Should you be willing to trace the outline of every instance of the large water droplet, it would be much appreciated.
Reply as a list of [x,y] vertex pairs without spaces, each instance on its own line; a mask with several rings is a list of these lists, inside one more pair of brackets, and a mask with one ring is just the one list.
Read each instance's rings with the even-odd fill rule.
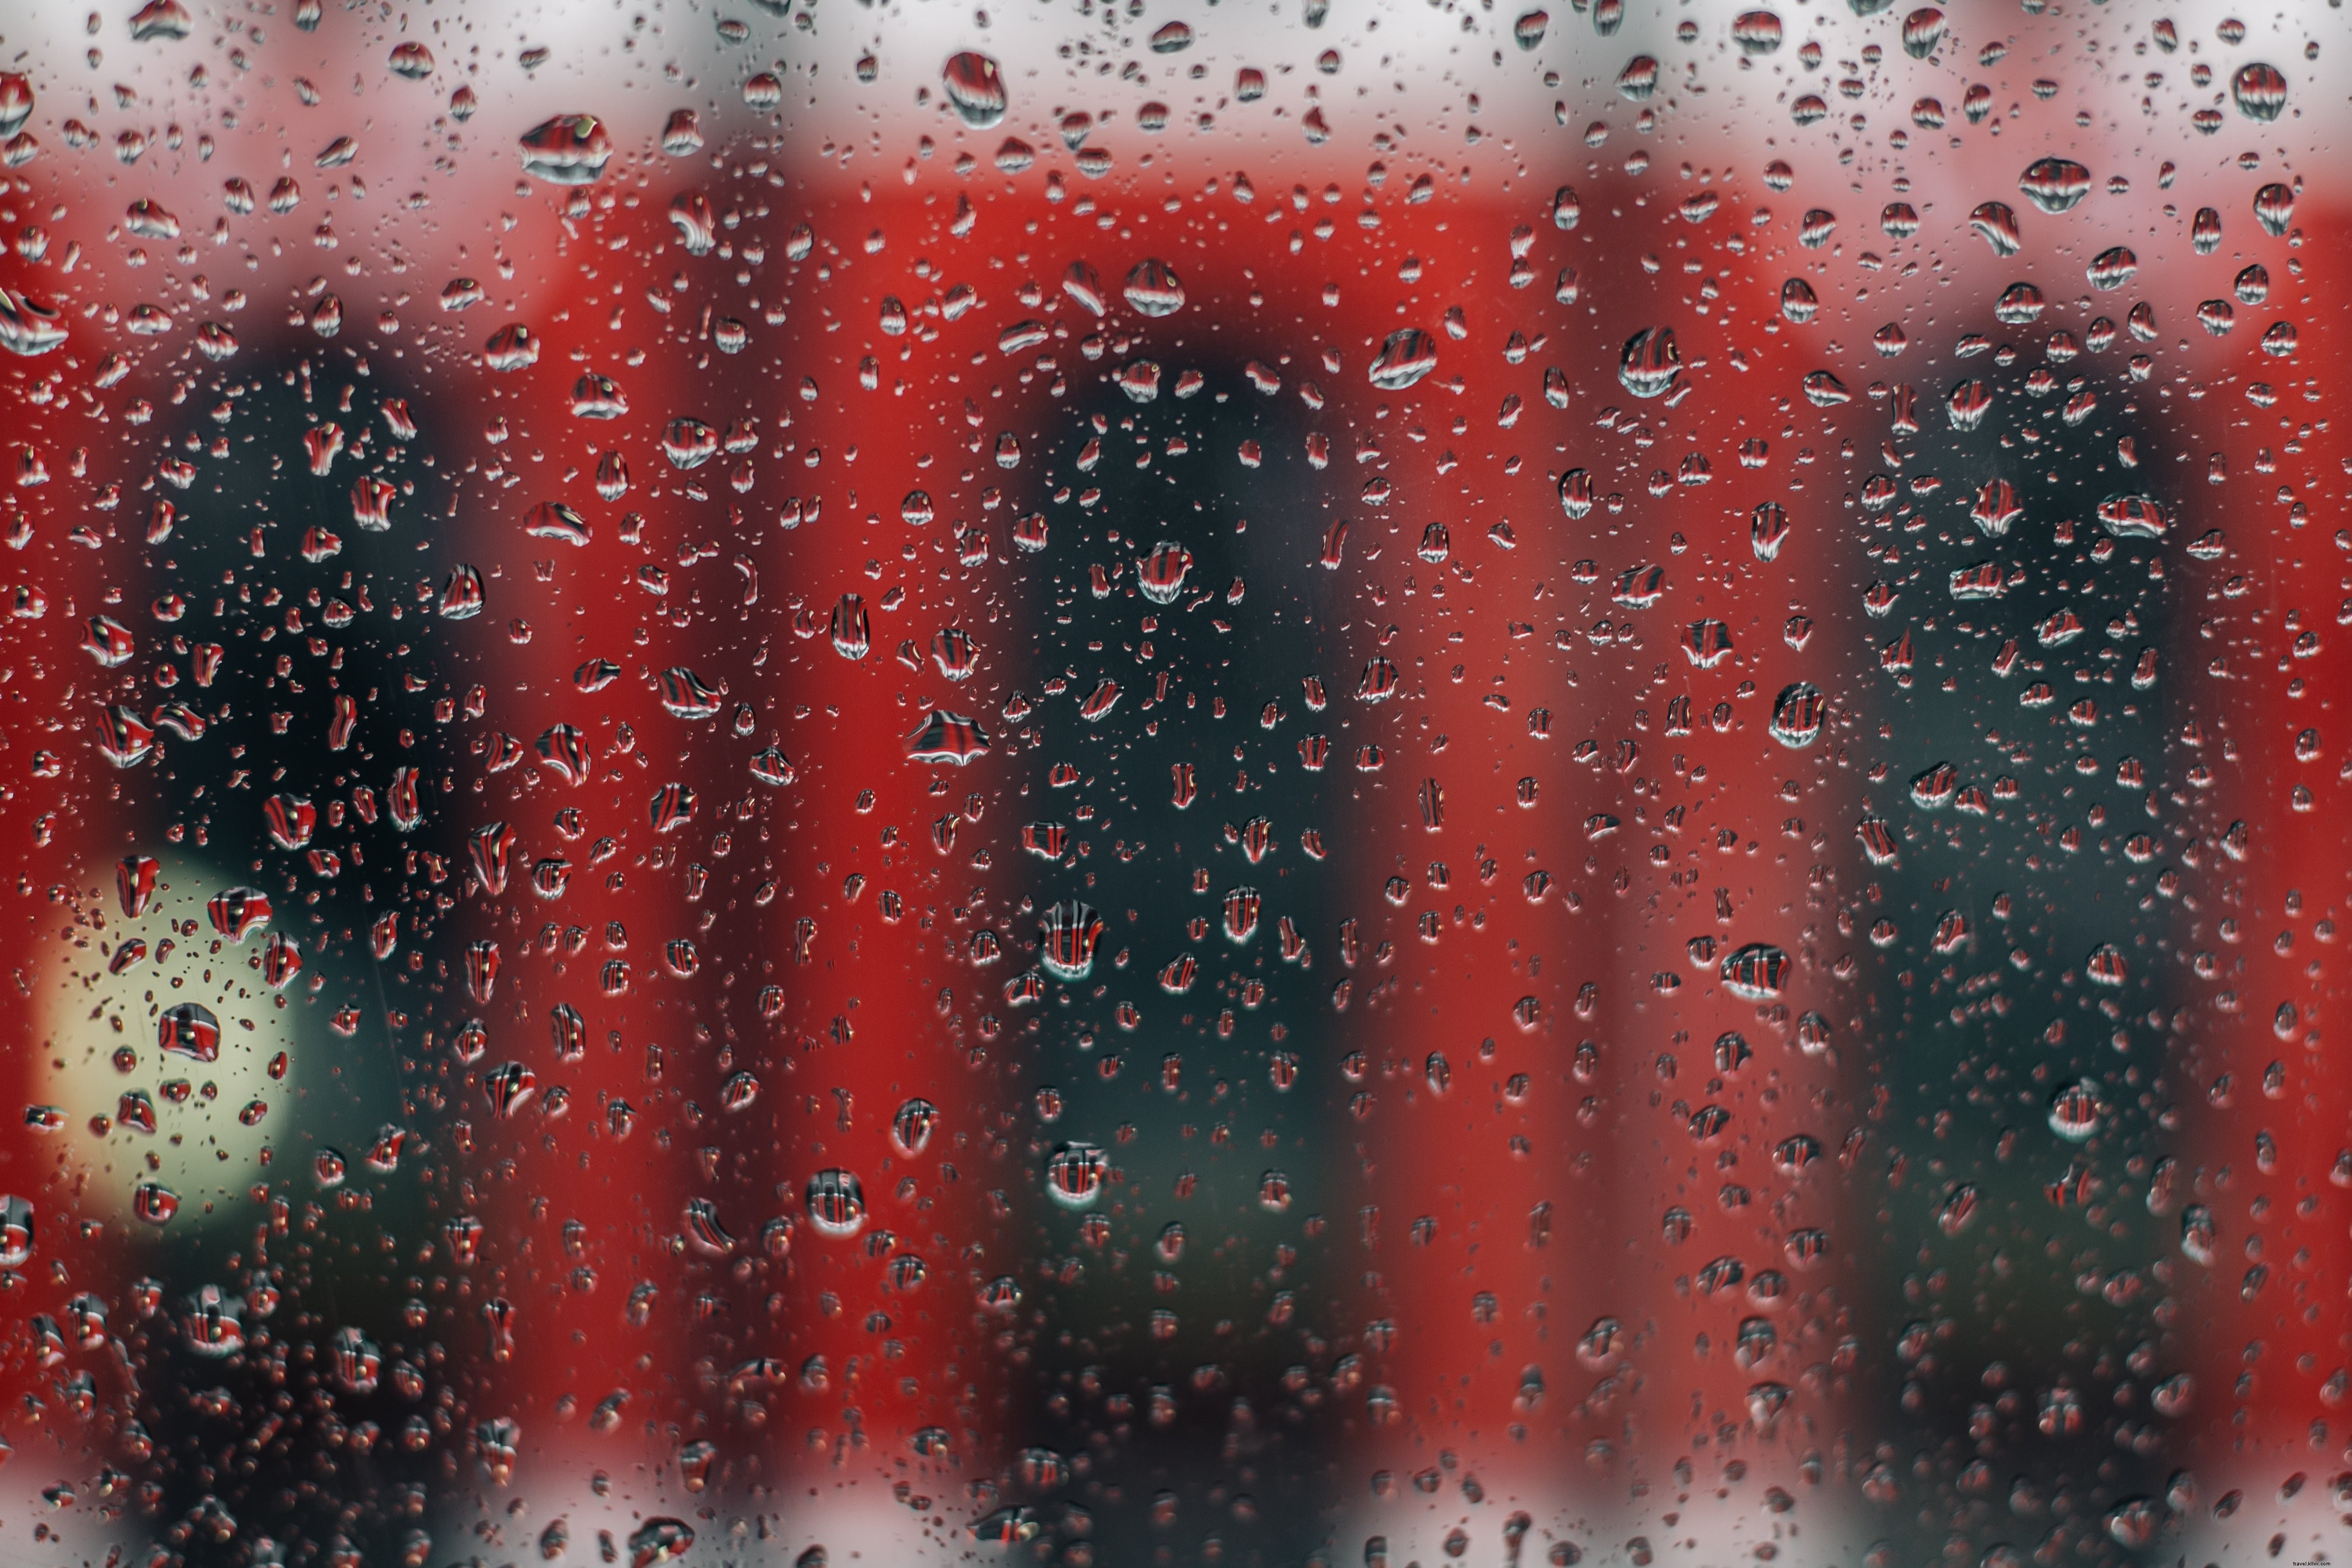
[[1171,267],[1156,258],[1147,258],[1138,263],[1127,275],[1122,291],[1129,305],[1146,317],[1160,318],[1173,314],[1185,304],[1185,294],[1180,278]]
[[1389,334],[1370,370],[1371,383],[1384,391],[1401,391],[1410,387],[1434,371],[1438,362],[1435,340],[1417,328],[1402,328]]
[[1180,543],[1163,540],[1156,545],[1151,554],[1137,562],[1138,587],[1146,598],[1154,603],[1164,604],[1171,602],[1181,594],[1184,581],[1193,562],[1192,553]]
[[520,142],[525,173],[554,184],[570,186],[592,183],[599,178],[613,155],[612,138],[594,115],[569,114],[548,119],[525,134]]
[[189,37],[194,26],[192,15],[181,0],[151,0],[130,18],[131,34],[134,41],[177,41]]
[[2086,1078],[2063,1086],[2055,1092],[2050,1103],[2048,1123],[2053,1132],[2070,1142],[2079,1143],[2088,1140],[2098,1129],[2105,1110],[2101,1103],[2096,1085]]
[[1780,994],[1790,970],[1790,960],[1784,949],[1769,944],[1750,942],[1726,956],[1718,974],[1732,995],[1744,1000],[1762,1000]]
[[1066,981],[1083,980],[1090,972],[1096,948],[1105,926],[1104,918],[1092,906],[1076,900],[1066,900],[1048,906],[1039,917],[1040,962],[1049,974]]
[[891,1133],[893,1142],[902,1155],[911,1158],[921,1154],[937,1128],[939,1110],[930,1101],[918,1097],[909,1099],[901,1104],[894,1115]]
[[1797,682],[1784,687],[1776,699],[1769,728],[1774,739],[1793,749],[1810,746],[1819,737],[1826,715],[1826,700],[1820,689],[1810,683]]
[[807,1180],[804,1196],[807,1212],[814,1226],[824,1235],[839,1238],[854,1235],[862,1228],[866,1214],[861,1182],[855,1175],[836,1167],[820,1171]]
[[2265,123],[2276,120],[2282,111],[2287,92],[2287,82],[2283,73],[2269,64],[2257,61],[2242,66],[2231,78],[2231,89],[2232,99],[2241,113],[2250,120]]
[[66,341],[67,333],[61,312],[47,302],[31,295],[0,286],[0,346],[27,358],[49,351]]
[[1780,16],[1770,10],[1758,9],[1741,13],[1733,19],[1730,30],[1732,39],[1742,54],[1750,57],[1767,56],[1777,51],[1784,39],[1784,25]]
[[654,1517],[645,1521],[628,1538],[631,1568],[654,1568],[684,1556],[696,1541],[695,1532],[685,1521],[672,1517]]
[[1672,390],[1679,377],[1682,361],[1672,328],[1645,328],[1626,340],[1621,354],[1619,380],[1633,395],[1645,399],[1658,397]]
[[2029,164],[2020,180],[2020,189],[2039,210],[2049,214],[2063,213],[2076,205],[2090,190],[2091,173],[2084,164],[2063,157],[2046,156]]
[[2167,515],[2161,503],[2154,497],[2143,495],[2121,495],[2103,500],[2097,505],[2096,515],[2103,528],[2111,535],[2120,538],[2162,538],[2167,531]]
[[1057,1207],[1074,1210],[1090,1207],[1097,1199],[1108,1178],[1108,1162],[1103,1151],[1094,1144],[1074,1141],[1058,1146],[1048,1159],[1045,1173],[1047,1194]]
[[999,123],[1004,117],[1009,102],[997,61],[983,53],[967,50],[950,56],[942,69],[942,87],[949,99],[964,122],[974,129],[987,129]]
[[963,765],[988,752],[992,742],[978,719],[935,708],[930,711],[922,726],[907,740],[908,755],[914,761]]
[[2116,246],[2101,251],[2086,267],[2086,277],[2093,287],[2105,291],[2111,291],[2121,287],[2131,281],[2137,269],[2137,258],[2128,246]]
[[2021,238],[2015,213],[2006,203],[1987,200],[1970,213],[1969,224],[1978,235],[1986,240],[1997,256],[2005,257],[2015,255],[2021,246]]

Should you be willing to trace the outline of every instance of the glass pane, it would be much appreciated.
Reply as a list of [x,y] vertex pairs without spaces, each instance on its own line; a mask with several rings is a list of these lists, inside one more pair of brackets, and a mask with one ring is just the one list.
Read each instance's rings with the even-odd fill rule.
[[2341,330],[2326,162],[2352,128],[2329,83],[2335,9],[2057,4],[1374,4],[232,5],[16,9],[0,72],[0,345],[8,350],[0,742],[13,892],[1,1211],[5,1556],[110,1564],[965,1562],[1267,1565],[2320,1562],[2352,1512],[2352,1086],[2331,1038],[2346,884],[2347,448],[2324,391]]

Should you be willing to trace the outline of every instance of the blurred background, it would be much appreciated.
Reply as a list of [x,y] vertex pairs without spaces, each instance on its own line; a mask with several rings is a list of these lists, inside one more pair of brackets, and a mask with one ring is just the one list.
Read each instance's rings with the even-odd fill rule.
[[0,676],[10,1086],[0,1145],[0,1533],[11,1560],[62,1564],[964,1562],[1337,1564],[2328,1562],[2352,1513],[2352,1084],[2328,1049],[2342,914],[2347,448],[2333,427],[2340,10],[2063,4],[1216,4],[229,6],[158,0],[86,12],[0,5],[0,333],[7,402]]

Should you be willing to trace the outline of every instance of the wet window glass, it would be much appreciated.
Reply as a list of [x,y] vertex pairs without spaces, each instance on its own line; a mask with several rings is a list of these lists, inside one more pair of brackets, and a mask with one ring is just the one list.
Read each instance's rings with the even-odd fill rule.
[[2351,367],[2336,7],[1975,0],[105,0],[0,17],[0,1558],[110,1568],[926,1563],[1272,1568],[2322,1563],[2352,1537],[2352,1071],[2345,1066],[2352,443],[2326,388]]

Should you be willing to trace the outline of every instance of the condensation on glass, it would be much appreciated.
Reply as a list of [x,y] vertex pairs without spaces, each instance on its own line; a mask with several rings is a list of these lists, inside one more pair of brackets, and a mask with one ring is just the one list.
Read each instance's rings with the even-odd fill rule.
[[2312,5],[1423,3],[253,5],[110,2],[0,18],[1,842],[7,862],[0,1203],[0,1557],[110,1564],[967,1562],[1234,1564],[2315,1563],[2352,1540],[2352,1073],[2342,1062],[2352,442],[2335,427],[2346,277],[2338,11]]

